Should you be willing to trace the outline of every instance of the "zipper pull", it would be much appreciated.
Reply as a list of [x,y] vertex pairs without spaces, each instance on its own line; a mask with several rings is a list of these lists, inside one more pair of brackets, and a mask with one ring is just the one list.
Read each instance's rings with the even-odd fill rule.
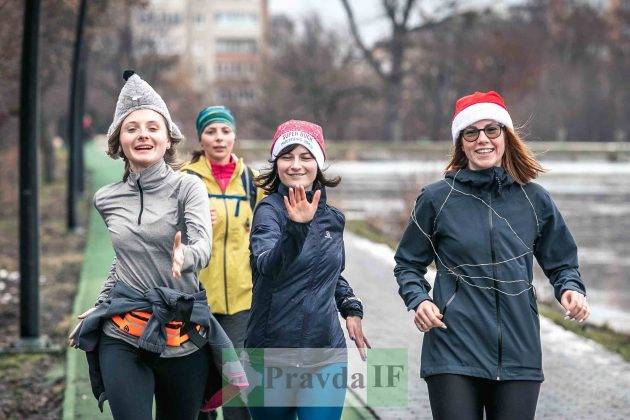
[[496,182],[498,185],[497,195],[501,195],[502,193],[502,183],[500,178],[498,175],[496,170],[494,170],[494,178]]

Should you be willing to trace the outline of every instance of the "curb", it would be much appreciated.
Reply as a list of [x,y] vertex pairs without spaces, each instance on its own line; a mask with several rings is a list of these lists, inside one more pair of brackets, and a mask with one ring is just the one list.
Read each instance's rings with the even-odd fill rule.
[[373,419],[380,419],[376,412],[360,398],[358,394],[350,388],[347,389],[345,404],[341,419],[344,420]]

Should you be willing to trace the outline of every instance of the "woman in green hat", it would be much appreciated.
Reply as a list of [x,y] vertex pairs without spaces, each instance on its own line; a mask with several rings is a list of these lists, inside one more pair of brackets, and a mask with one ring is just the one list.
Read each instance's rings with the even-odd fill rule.
[[[229,109],[223,106],[209,106],[200,111],[196,120],[196,129],[201,149],[194,152],[191,161],[181,169],[196,175],[203,180],[209,196],[213,228],[212,249],[213,256],[209,265],[199,273],[199,277],[206,290],[210,309],[226,332],[237,349],[243,347],[252,298],[252,277],[249,259],[249,235],[253,211],[256,204],[263,196],[263,191],[253,185],[254,177],[258,175],[233,153],[236,136],[235,118]],[[247,407],[225,407],[223,411],[225,419],[240,419],[249,418]]]

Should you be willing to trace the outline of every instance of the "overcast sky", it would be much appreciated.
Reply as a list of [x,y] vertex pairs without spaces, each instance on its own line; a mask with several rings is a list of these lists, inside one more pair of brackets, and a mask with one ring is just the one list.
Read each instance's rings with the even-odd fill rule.
[[[333,28],[339,28],[341,32],[347,31],[347,18],[340,0],[269,0],[269,14],[285,14],[293,18],[298,18],[318,12],[326,26]],[[381,4],[383,0],[350,0],[360,31],[366,42],[370,43],[388,34],[389,29]],[[500,7],[523,0],[460,0],[461,7],[486,7],[491,4]],[[418,3],[426,6],[429,12],[432,5],[439,4],[444,0],[425,0]]]

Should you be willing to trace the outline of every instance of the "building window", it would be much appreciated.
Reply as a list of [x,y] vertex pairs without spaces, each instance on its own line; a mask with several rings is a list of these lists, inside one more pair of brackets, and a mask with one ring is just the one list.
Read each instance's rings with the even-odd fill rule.
[[218,62],[216,65],[216,73],[219,78],[248,78],[252,77],[255,73],[255,67],[254,63],[248,62]]
[[252,54],[257,52],[258,48],[256,40],[252,39],[218,39],[216,42],[216,51],[219,53],[248,53]]
[[215,21],[216,25],[221,26],[226,26],[242,28],[245,27],[252,27],[256,25],[258,21],[258,17],[256,13],[249,12],[231,11],[220,11],[215,13]]
[[248,104],[254,101],[255,97],[255,93],[253,89],[249,88],[220,88],[218,91],[219,100],[226,103],[244,104]]
[[179,13],[171,12],[164,12],[146,11],[142,11],[139,16],[139,20],[141,23],[163,25],[163,24],[170,25],[179,25],[182,21],[182,17]]
[[166,38],[157,34],[151,33],[146,33],[141,36],[136,38],[134,42],[135,49],[133,53],[142,55],[146,54],[169,55],[177,55],[182,54],[185,49],[185,43],[181,37],[173,36]]

